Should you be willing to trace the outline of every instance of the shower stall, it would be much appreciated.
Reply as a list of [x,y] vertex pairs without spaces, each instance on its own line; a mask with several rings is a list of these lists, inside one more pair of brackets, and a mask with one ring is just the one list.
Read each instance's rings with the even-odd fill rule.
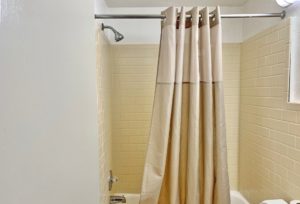
[[[288,200],[300,195],[297,191],[291,191],[282,187],[278,187],[276,177],[280,176],[280,181],[287,182],[296,189],[300,189],[295,182],[286,180],[285,174],[290,171],[298,176],[294,171],[282,166],[281,161],[295,165],[299,160],[290,152],[294,151],[293,142],[283,141],[282,134],[292,140],[294,133],[289,133],[287,127],[292,126],[295,122],[287,121],[283,118],[290,114],[297,115],[298,107],[289,103],[287,98],[289,83],[289,59],[291,19],[286,17],[286,11],[270,13],[221,13],[220,17],[224,23],[225,31],[225,39],[222,44],[222,62],[224,82],[224,103],[225,109],[228,168],[231,204],[259,203],[264,200],[275,198],[282,198]],[[102,191],[104,203],[108,203],[111,195],[116,196],[124,197],[127,203],[131,204],[156,202],[143,201],[141,197],[149,169],[144,173],[145,165],[154,164],[154,160],[147,164],[149,155],[149,144],[154,142],[150,137],[153,130],[151,119],[154,113],[157,88],[159,60],[159,56],[168,52],[161,48],[159,42],[150,44],[126,44],[126,36],[118,26],[102,26],[102,29],[110,29],[113,33],[115,42],[109,41],[100,29],[97,31],[99,50],[98,73],[100,94],[99,99],[101,106],[100,113],[103,120],[100,134],[103,150],[99,155],[108,158],[101,168],[104,181],[110,176],[104,172],[113,170],[115,181],[110,192],[104,185]],[[226,26],[232,22],[244,23],[241,19],[267,21],[271,18],[277,21],[267,28],[259,31],[250,38],[236,42],[226,41]],[[95,19],[116,19],[119,23],[126,19],[132,20],[155,19],[164,22],[168,16],[164,14],[100,14],[95,15]],[[160,134],[159,140],[155,142],[154,153],[161,150],[155,148],[164,143],[163,138]],[[162,158],[167,158],[166,162],[171,159],[171,155],[165,156],[159,152],[160,157],[156,155],[160,162]],[[148,182],[154,185],[153,180],[159,176],[153,173]],[[209,20],[214,19],[216,14],[210,11]],[[189,11],[186,15],[187,22],[192,19]],[[158,114],[164,111],[160,103]],[[157,189],[162,196],[161,185]],[[178,17],[175,27],[179,29]],[[156,173],[160,171],[157,167],[153,167]],[[163,173],[158,175],[166,174],[167,169],[163,169]],[[160,126],[164,119],[155,125]],[[174,148],[168,145],[167,151]],[[137,25],[135,32],[140,31]],[[187,94],[192,94],[190,88]],[[169,102],[174,103],[174,98]],[[173,139],[167,142],[172,143]]]

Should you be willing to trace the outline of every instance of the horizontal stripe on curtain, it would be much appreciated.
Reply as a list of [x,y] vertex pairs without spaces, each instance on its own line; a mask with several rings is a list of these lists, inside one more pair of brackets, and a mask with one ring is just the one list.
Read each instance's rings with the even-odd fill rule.
[[[141,194],[140,204],[230,204],[230,192],[227,168],[227,152],[225,126],[223,90],[221,22],[219,6],[214,12],[214,17],[210,18],[208,8],[200,9],[198,6],[187,12],[182,7],[179,17],[176,9],[172,7],[161,13],[167,17],[162,23],[160,50],[155,95],[150,133]],[[191,15],[191,18],[186,18],[186,15]]]

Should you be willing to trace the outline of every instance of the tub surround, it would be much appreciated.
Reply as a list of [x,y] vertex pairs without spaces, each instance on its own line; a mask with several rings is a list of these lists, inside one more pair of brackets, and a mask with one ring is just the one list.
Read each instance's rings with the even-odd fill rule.
[[[231,204],[249,204],[249,202],[244,198],[242,194],[241,194],[237,191],[231,191],[230,194]],[[140,196],[140,194],[133,194],[123,193],[115,194],[115,195],[124,196],[125,196],[127,204],[139,204]]]
[[117,192],[140,193],[143,172],[150,125],[155,84],[157,64],[158,60],[158,45],[112,45],[111,48],[114,61],[112,65],[113,75],[113,97],[112,112],[113,116],[112,125],[112,143],[113,147],[112,152],[114,174],[119,177],[119,181],[114,186],[113,191]]
[[[112,129],[112,140],[113,146],[112,153],[114,174],[120,178],[118,183],[114,185],[113,191],[117,192],[140,193],[141,181],[143,173],[146,148],[147,147],[154,92],[158,55],[158,45],[131,45],[111,45],[114,62],[112,65],[113,75],[113,100],[112,108],[113,112]],[[239,116],[240,54],[240,44],[236,43],[224,43],[223,48],[224,85],[226,120],[227,128],[228,157],[230,184],[232,189],[237,189],[238,185],[238,140]]]
[[289,44],[290,19],[286,19],[277,25],[258,34],[248,40],[242,44],[241,73],[241,95],[240,118],[240,149],[239,172],[239,189],[251,203],[259,203],[263,200],[278,198],[288,200],[300,198],[300,105],[288,104]]
[[[300,169],[300,105],[287,104],[288,87],[289,37],[290,21],[286,19],[275,26],[257,34],[240,44],[224,44],[223,48],[225,99],[227,125],[229,174],[232,189],[239,189],[251,203],[259,203],[263,200],[275,198],[282,198],[288,200],[300,197],[300,175],[298,169]],[[109,45],[115,60],[111,66],[112,72],[112,80],[113,104],[111,104],[113,112],[112,125],[112,144],[117,147],[112,152],[114,160],[112,165],[116,175],[120,177],[119,182],[114,186],[113,191],[118,192],[139,193],[144,163],[144,158],[149,130],[155,81],[155,73],[157,61],[158,45]]]

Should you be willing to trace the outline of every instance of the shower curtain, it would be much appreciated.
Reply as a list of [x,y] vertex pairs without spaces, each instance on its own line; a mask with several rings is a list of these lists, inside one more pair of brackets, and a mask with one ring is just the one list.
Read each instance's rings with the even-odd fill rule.
[[[173,7],[161,13],[167,16],[162,23],[162,27],[158,69],[150,135],[145,165],[140,204],[230,204],[229,185],[227,167],[227,158],[222,78],[222,54],[221,21],[219,7],[213,13],[213,17],[209,17],[209,9],[205,8],[200,10],[198,6],[187,12],[182,8],[180,13]],[[191,18],[186,18],[186,15],[191,15]]]

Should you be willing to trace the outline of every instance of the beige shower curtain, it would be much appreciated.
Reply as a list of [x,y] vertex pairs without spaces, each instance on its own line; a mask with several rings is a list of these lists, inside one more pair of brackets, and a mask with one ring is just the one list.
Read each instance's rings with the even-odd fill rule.
[[[213,12],[214,16],[210,18],[208,8],[200,9],[196,7],[186,13],[183,7],[180,13],[172,6],[162,13],[167,17],[162,23],[162,27],[158,71],[150,135],[144,173],[140,204],[230,204],[226,143],[222,73],[222,54],[221,21],[219,7]],[[192,18],[185,17],[190,14]]]

